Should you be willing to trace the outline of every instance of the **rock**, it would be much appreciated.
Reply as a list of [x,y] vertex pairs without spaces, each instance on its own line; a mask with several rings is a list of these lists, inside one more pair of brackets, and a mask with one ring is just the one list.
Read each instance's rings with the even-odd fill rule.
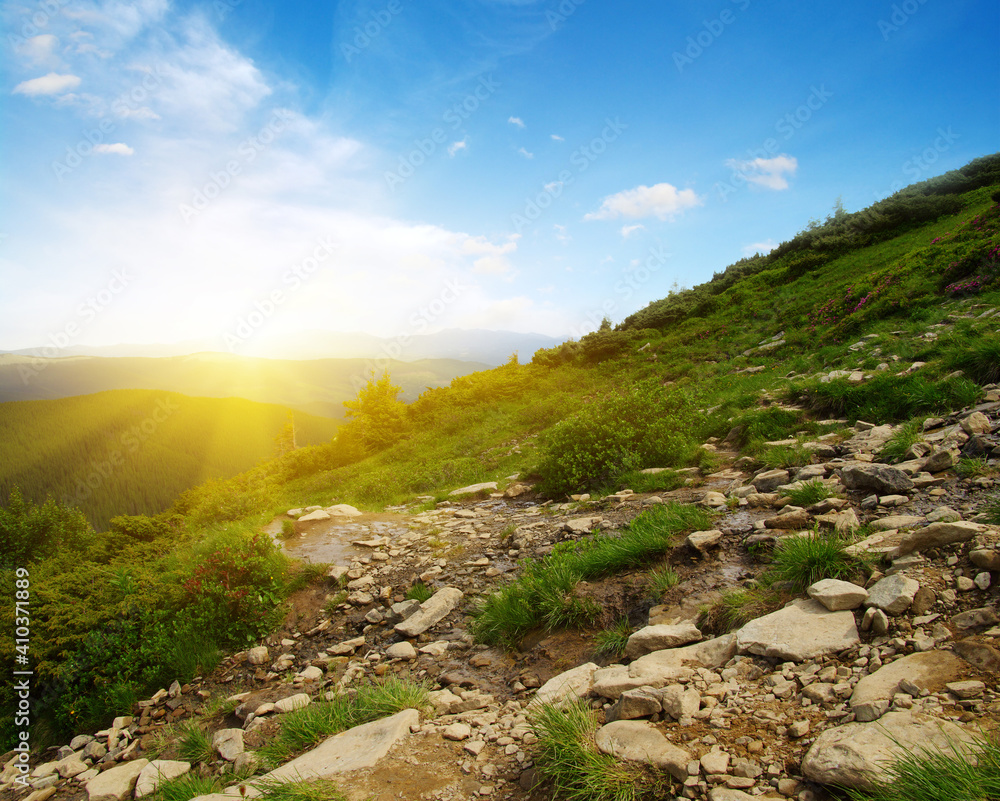
[[449,497],[457,497],[465,495],[475,495],[490,492],[495,492],[498,487],[497,482],[484,482],[471,485],[454,490],[449,493]]
[[330,737],[317,747],[260,778],[253,781],[254,790],[271,785],[331,778],[350,771],[373,767],[384,757],[395,744],[407,736],[411,730],[419,725],[420,715],[415,709],[406,709],[392,716],[358,726]]
[[274,711],[280,714],[284,714],[311,704],[311,699],[309,695],[305,693],[299,693],[274,702]]
[[907,534],[900,542],[892,556],[901,556],[914,551],[920,551],[952,543],[969,541],[984,530],[983,526],[971,522],[960,521],[956,522],[937,522]]
[[138,776],[133,796],[138,799],[155,791],[161,782],[172,780],[186,774],[191,768],[190,762],[167,760],[154,760],[141,770]]
[[976,575],[973,581],[976,587],[985,592],[991,585],[991,577],[990,573],[985,571]]
[[685,541],[688,546],[702,553],[706,553],[709,550],[718,546],[722,539],[723,535],[721,531],[717,530],[711,530],[709,531],[701,531],[690,534]]
[[556,676],[549,680],[538,690],[528,707],[535,707],[548,703],[557,705],[565,701],[587,696],[593,686],[594,673],[599,667],[594,663],[586,663]]
[[971,638],[955,642],[952,646],[953,651],[968,662],[981,670],[989,672],[1000,672],[1000,651],[986,644],[974,642]]
[[886,713],[877,723],[851,723],[823,732],[812,745],[802,761],[801,768],[804,776],[814,782],[868,791],[875,788],[875,783],[885,778],[895,758],[920,749],[953,756],[956,744],[971,742],[971,735],[956,724],[921,714],[904,711]]
[[59,775],[64,778],[71,778],[79,775],[85,772],[89,766],[82,761],[77,754],[71,754],[58,762],[56,769]]
[[725,495],[721,493],[713,491],[708,491],[703,496],[700,502],[702,505],[711,508],[718,508],[725,507],[727,503]]
[[790,530],[800,530],[808,528],[810,524],[810,515],[803,509],[797,509],[765,520],[765,527],[769,529]]
[[330,516],[349,517],[363,516],[363,513],[353,506],[346,504],[337,504],[326,508],[325,510]]
[[987,607],[980,607],[982,608],[973,609],[957,614],[952,617],[952,622],[957,628],[966,629],[994,625],[1000,622],[994,609]]
[[332,516],[324,510],[320,509],[302,516],[303,517],[298,518],[298,522],[311,522],[329,520]]
[[762,494],[772,492],[780,486],[789,482],[790,476],[788,470],[770,470],[755,477],[751,483],[758,492]]
[[700,762],[702,768],[706,775],[712,775],[727,774],[731,755],[715,748],[701,757]]
[[632,634],[628,639],[625,651],[625,657],[630,660],[636,659],[644,654],[685,645],[702,640],[702,635],[699,629],[689,622],[676,625],[660,625],[648,626]]
[[797,662],[805,661],[825,654],[838,652],[852,647],[860,642],[853,614],[848,611],[830,612],[818,601],[798,599],[782,609],[749,622],[736,633],[737,649],[740,653],[748,653]]
[[960,699],[966,700],[976,698],[980,696],[984,693],[986,686],[983,682],[976,680],[971,680],[967,681],[950,682],[946,685],[946,689]]
[[457,722],[445,727],[442,731],[442,735],[444,739],[455,741],[463,741],[469,738],[472,733],[472,729],[467,723]]
[[86,783],[87,801],[123,801],[132,797],[139,775],[151,763],[146,759],[140,759],[120,764],[105,771]]
[[970,436],[986,434],[991,433],[992,427],[989,418],[981,412],[974,412],[969,415],[960,421],[961,428]]
[[849,582],[833,579],[824,579],[813,584],[807,588],[807,594],[824,605],[830,611],[852,610],[858,608],[868,597],[869,593],[864,588]]
[[931,473],[937,473],[950,469],[956,465],[959,458],[958,453],[948,448],[936,448],[926,458],[922,460],[919,466],[919,470]]
[[907,515],[895,515],[886,517],[873,521],[870,525],[870,529],[874,531],[887,531],[893,529],[898,529],[909,528],[926,523],[926,518],[921,516]]
[[616,720],[631,720],[648,717],[663,710],[660,699],[652,694],[654,691],[644,688],[635,690],[629,690],[623,693],[616,704],[605,711],[605,720],[610,723]]
[[964,661],[950,652],[935,650],[910,654],[887,664],[878,670],[860,679],[856,685],[849,703],[858,720],[864,722],[878,719],[887,709],[901,682],[905,679],[922,690],[937,692],[950,682],[960,680],[968,669]]
[[386,650],[386,657],[393,659],[413,660],[417,658],[417,652],[413,645],[408,640],[390,645]]
[[976,588],[975,582],[971,579],[965,576],[959,576],[955,578],[956,588],[959,592],[968,592]]
[[979,568],[995,572],[1000,572],[1000,551],[993,549],[978,549],[971,552],[969,556],[972,564]]
[[870,590],[868,598],[865,602],[866,606],[878,608],[891,615],[898,615],[908,609],[920,587],[918,582],[901,574],[897,574],[880,579]]
[[647,654],[632,662],[627,669],[627,674],[631,681],[655,687],[661,687],[676,680],[680,676],[691,672],[687,665],[695,665],[708,668],[720,668],[736,654],[737,640],[735,633],[728,635],[679,648],[661,650]]
[[95,740],[95,738],[91,735],[77,735],[71,739],[69,747],[74,752],[82,749]]
[[324,670],[317,666],[311,665],[305,668],[297,674],[297,679],[301,679],[303,681],[316,681],[324,677]]
[[888,617],[884,611],[870,606],[866,611],[863,619],[862,626],[863,630],[870,631],[877,636],[882,636],[888,633],[889,627],[889,622]]
[[463,596],[462,591],[454,587],[446,587],[437,591],[432,597],[422,604],[420,611],[395,626],[395,630],[407,637],[415,637],[421,634],[447,616],[456,607]]
[[935,509],[926,515],[928,523],[943,522],[955,522],[961,520],[961,515],[956,511],[946,506],[942,506]]
[[218,753],[220,757],[228,762],[233,762],[240,754],[244,752],[244,746],[243,737],[244,733],[242,729],[230,728],[232,729],[222,729],[215,732],[212,739],[212,747]]
[[689,725],[695,714],[699,711],[701,699],[700,693],[691,687],[675,684],[658,691],[659,700],[663,711],[676,720],[682,721],[681,725]]
[[647,764],[667,771],[680,782],[688,778],[687,765],[691,758],[689,753],[669,742],[661,732],[644,722],[623,720],[613,722],[602,727],[598,730],[595,737],[597,746],[601,753],[609,754],[621,759]]
[[862,491],[872,491],[879,495],[900,494],[913,488],[913,483],[904,472],[896,468],[880,464],[861,464],[846,465],[841,471],[841,478],[843,483],[848,489]]
[[250,649],[247,653],[247,660],[250,665],[261,665],[266,664],[269,660],[269,652],[267,647],[262,645]]
[[582,535],[588,534],[595,528],[603,523],[603,519],[599,517],[584,517],[568,521],[562,525],[563,530],[571,534]]

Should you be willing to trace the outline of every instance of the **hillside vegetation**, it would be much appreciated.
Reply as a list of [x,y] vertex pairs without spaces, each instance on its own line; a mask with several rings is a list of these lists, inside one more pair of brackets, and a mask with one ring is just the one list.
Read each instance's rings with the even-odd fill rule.
[[[627,486],[640,492],[675,485],[675,474],[642,475],[641,467],[712,469],[714,455],[700,446],[709,437],[725,438],[764,465],[807,463],[798,446],[766,443],[836,429],[825,417],[895,423],[977,401],[983,384],[999,379],[1000,347],[996,320],[968,317],[980,305],[1000,305],[1000,154],[902,192],[855,215],[838,210],[770,253],[733,264],[708,284],[658,300],[620,324],[536,354],[529,365],[516,362],[463,377],[403,404],[394,374],[370,380],[348,407],[349,419],[332,442],[288,452],[227,481],[211,482],[185,492],[167,515],[113,518],[109,532],[95,537],[81,516],[54,503],[35,505],[14,496],[0,517],[5,552],[26,560],[32,576],[34,657],[46,694],[40,710],[49,732],[61,734],[102,722],[169,678],[184,679],[211,667],[219,649],[247,645],[266,631],[288,593],[310,575],[293,571],[258,528],[288,507],[346,502],[372,511],[426,494],[441,498],[457,486],[519,474],[556,500],[578,490],[604,494]],[[860,364],[877,378],[858,384],[830,372]],[[797,398],[816,411],[811,417],[771,402]],[[3,571],[3,592],[11,593],[13,562]],[[903,369],[916,361],[927,363],[914,373]],[[14,644],[3,640],[4,659]]]
[[4,444],[4,457],[0,466],[0,496],[6,499],[17,486],[25,498],[41,502],[50,494],[65,504],[79,508],[94,527],[104,531],[114,515],[156,514],[167,509],[183,491],[212,479],[227,479],[292,446],[290,441],[278,442],[293,418],[297,444],[305,446],[328,442],[336,431],[338,421],[290,411],[284,407],[234,398],[194,398],[171,392],[140,390],[119,390],[55,400],[0,403],[0,439]]

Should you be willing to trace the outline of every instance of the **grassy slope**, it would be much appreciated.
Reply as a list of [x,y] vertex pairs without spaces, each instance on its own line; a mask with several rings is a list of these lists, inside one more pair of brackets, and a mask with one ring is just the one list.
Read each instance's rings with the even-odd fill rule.
[[[0,439],[4,444],[4,458],[0,467],[0,496],[5,500],[16,484],[27,499],[42,500],[49,494],[78,506],[95,526],[104,528],[112,516],[122,514],[153,514],[166,510],[180,493],[211,478],[227,478],[250,468],[275,453],[275,438],[288,421],[288,408],[239,399],[193,398],[175,393],[146,390],[116,390],[55,400],[0,403]],[[304,446],[328,441],[336,431],[337,421],[296,413],[297,440]]]

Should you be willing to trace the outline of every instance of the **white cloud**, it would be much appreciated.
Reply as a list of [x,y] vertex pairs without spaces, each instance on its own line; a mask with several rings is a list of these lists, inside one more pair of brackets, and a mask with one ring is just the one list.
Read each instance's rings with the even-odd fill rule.
[[555,236],[558,241],[566,243],[572,241],[572,237],[567,232],[567,227],[559,224],[554,224]]
[[621,234],[624,238],[628,238],[631,234],[639,230],[645,230],[645,226],[641,224],[637,224],[633,225],[627,225],[623,226],[621,230]]
[[751,256],[757,253],[766,254],[778,246],[778,243],[770,238],[762,242],[753,243],[745,246],[741,249],[744,256]]
[[527,159],[534,159],[534,154],[528,151],[522,146],[517,152]]
[[129,156],[134,155],[134,149],[123,143],[110,143],[106,144],[98,144],[94,146],[94,152],[100,154],[115,154]]
[[562,142],[566,141],[565,140],[562,136],[555,134],[551,134],[551,139],[555,141]]
[[634,189],[626,190],[604,198],[600,209],[596,212],[589,213],[583,218],[589,220],[606,220],[620,218],[640,219],[654,216],[662,220],[671,219],[685,210],[703,204],[703,200],[691,189],[680,190],[668,183],[661,183],[650,187],[642,185]]
[[520,128],[525,128],[525,124],[521,118],[513,116],[509,116],[508,123],[516,126]]
[[454,142],[448,147],[447,151],[450,157],[454,157],[459,151],[468,149],[468,137],[466,137],[461,140]]
[[23,57],[34,66],[49,67],[57,66],[59,62],[55,52],[58,42],[57,37],[51,34],[43,34],[26,39],[16,52]]
[[63,93],[75,88],[81,84],[81,78],[72,74],[58,74],[53,71],[44,76],[19,83],[13,90],[13,94],[23,94],[28,96],[51,95]]
[[786,154],[781,154],[773,158],[769,159],[758,158],[750,161],[731,159],[726,162],[727,166],[751,183],[764,188],[775,190],[783,190],[790,187],[787,178],[794,177],[798,166],[797,159]]

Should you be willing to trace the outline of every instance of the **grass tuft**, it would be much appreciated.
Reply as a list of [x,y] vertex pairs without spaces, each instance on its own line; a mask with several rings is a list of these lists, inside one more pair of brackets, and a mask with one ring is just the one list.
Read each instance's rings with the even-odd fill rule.
[[595,638],[597,645],[597,653],[611,656],[615,658],[621,658],[624,654],[629,637],[633,634],[633,629],[627,618],[622,617],[607,629],[596,634]]
[[347,801],[347,797],[334,782],[327,780],[312,780],[312,781],[277,783],[260,783],[255,785],[261,792],[260,798],[264,801]]
[[925,417],[917,417],[903,424],[893,434],[880,451],[879,458],[887,463],[896,463],[903,460],[908,450],[916,443],[922,439],[922,428]]
[[644,773],[636,766],[599,752],[594,741],[594,733],[598,726],[596,715],[580,700],[558,707],[548,704],[543,705],[529,717],[529,724],[538,738],[534,762],[539,774],[552,785],[552,797],[574,801],[634,801],[643,794],[643,790],[650,782]]
[[806,536],[788,536],[778,541],[774,549],[772,566],[768,572],[773,581],[788,581],[795,592],[802,592],[814,582],[828,578],[847,580],[858,577],[867,566],[867,562],[860,557],[851,556],[844,552],[844,548],[848,543],[838,535],[813,533]]
[[222,793],[225,787],[222,777],[216,776],[202,776],[193,771],[178,778],[161,783],[155,792],[149,796],[150,801],[186,801],[204,795]]
[[752,620],[777,610],[788,600],[786,595],[768,586],[764,582],[759,586],[747,588],[742,587],[723,591],[721,598],[710,607],[704,610],[699,621],[699,628],[722,634],[739,628]]
[[1000,525],[1000,494],[990,499],[986,504],[983,511],[986,516],[986,522],[995,525]]
[[431,598],[434,591],[421,581],[417,580],[408,590],[405,595],[406,599],[415,600],[422,604]]
[[648,575],[649,588],[653,594],[654,598],[658,599],[670,589],[677,585],[679,578],[676,572],[668,567],[664,567],[657,570],[651,571]]
[[211,741],[211,737],[194,721],[190,721],[179,728],[180,739],[178,744],[178,748],[181,759],[194,763],[212,763],[215,759],[215,754]]
[[886,771],[886,776],[877,781],[875,789],[870,791],[850,790],[849,795],[853,801],[991,801],[1000,797],[1000,743],[981,734],[969,745],[951,743],[950,752],[932,752],[922,748],[912,752],[904,752]]
[[833,496],[834,492],[825,484],[821,481],[817,479],[803,483],[800,487],[788,490],[784,493],[793,505],[805,507],[819,502]]
[[972,478],[989,477],[994,475],[998,472],[996,467],[989,464],[989,461],[984,457],[961,458],[956,467],[956,471],[961,478]]

